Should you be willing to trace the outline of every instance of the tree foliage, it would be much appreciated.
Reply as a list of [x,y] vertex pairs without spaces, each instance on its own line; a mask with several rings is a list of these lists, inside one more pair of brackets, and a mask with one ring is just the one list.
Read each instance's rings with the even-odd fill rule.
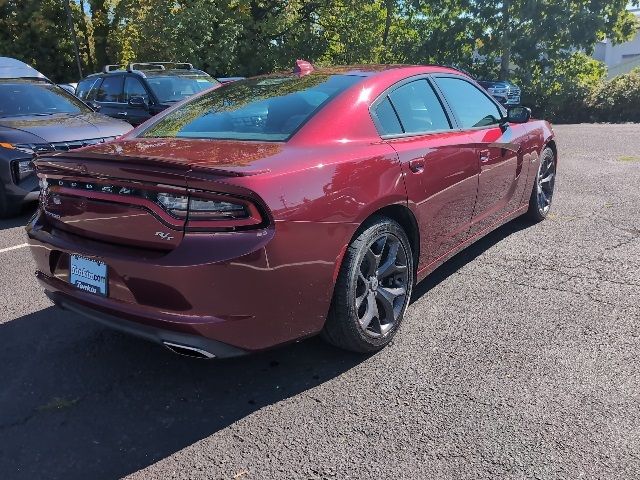
[[[637,21],[626,9],[628,0],[70,0],[85,73],[97,70],[105,64],[135,61],[188,61],[214,75],[253,75],[291,67],[298,57],[323,65],[370,63],[435,63],[455,65],[483,77],[510,77],[524,86],[533,106],[542,112],[558,112],[568,109],[566,102],[595,88],[592,84],[603,76],[602,67],[587,56],[597,41],[605,36],[615,42],[627,41],[637,30]],[[62,0],[0,0],[0,54],[25,60],[57,81],[77,80],[72,41],[68,29]]]

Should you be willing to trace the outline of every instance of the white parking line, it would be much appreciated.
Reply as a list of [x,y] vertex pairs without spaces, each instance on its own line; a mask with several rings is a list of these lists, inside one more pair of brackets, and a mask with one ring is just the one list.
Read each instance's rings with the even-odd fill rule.
[[30,246],[26,243],[22,244],[10,247],[0,249],[0,253],[2,253],[18,249],[27,247]]

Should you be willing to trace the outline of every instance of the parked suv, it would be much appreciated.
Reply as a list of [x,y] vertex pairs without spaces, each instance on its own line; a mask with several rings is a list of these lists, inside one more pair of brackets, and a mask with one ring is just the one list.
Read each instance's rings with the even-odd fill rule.
[[478,83],[484,88],[497,100],[503,105],[513,106],[514,105],[519,105],[521,100],[521,89],[514,84],[507,81],[483,81],[479,80]]
[[152,62],[150,63],[131,63],[124,67],[120,65],[106,65],[101,73],[93,74],[80,81],[75,94],[105,115],[125,120],[135,126],[145,121],[175,103],[221,83],[203,71],[196,69],[189,63]]
[[24,202],[37,199],[39,190],[32,161],[36,153],[55,151],[64,151],[113,139],[131,130],[131,126],[125,122],[115,120],[95,112],[81,101],[50,81],[42,74],[25,63],[12,58],[0,57],[0,217],[7,217],[17,213]]

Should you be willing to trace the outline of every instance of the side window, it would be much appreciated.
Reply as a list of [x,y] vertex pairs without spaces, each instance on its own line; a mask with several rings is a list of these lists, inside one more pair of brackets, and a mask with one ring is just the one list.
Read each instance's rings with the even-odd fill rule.
[[483,93],[478,88],[468,81],[459,78],[449,77],[436,77],[435,81],[445,96],[449,105],[457,116],[463,129],[494,125],[500,123],[502,115],[500,109]]
[[387,97],[375,107],[374,113],[377,119],[381,135],[403,134],[403,130],[401,125],[388,97]]
[[79,82],[76,89],[76,96],[83,100],[88,100],[91,90],[95,88],[101,79],[101,77],[90,77],[92,78],[87,78]]
[[148,93],[142,84],[137,78],[131,77],[126,77],[124,85],[124,101],[127,102],[133,97],[143,97],[148,103],[149,99]]
[[404,133],[426,133],[434,131],[451,129],[451,126],[441,104],[432,88],[425,79],[411,82],[401,86],[390,93],[389,97],[398,115],[404,131]]
[[117,76],[106,76],[97,91],[96,97],[96,101],[101,102],[112,102],[123,103],[123,76],[119,75]]

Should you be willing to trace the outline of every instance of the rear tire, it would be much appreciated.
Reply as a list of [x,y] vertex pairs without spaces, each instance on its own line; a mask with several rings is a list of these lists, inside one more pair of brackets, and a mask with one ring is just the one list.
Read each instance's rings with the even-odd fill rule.
[[365,223],[347,249],[337,280],[329,314],[322,335],[325,340],[338,347],[355,352],[364,353],[373,352],[381,349],[391,342],[401,323],[408,305],[414,281],[414,268],[412,252],[408,238],[402,227],[392,219],[377,215]]
[[529,202],[529,207],[527,213],[528,218],[534,222],[540,222],[546,218],[550,209],[554,191],[556,172],[556,159],[552,148],[546,147],[543,151],[540,157],[540,163],[533,186]]

